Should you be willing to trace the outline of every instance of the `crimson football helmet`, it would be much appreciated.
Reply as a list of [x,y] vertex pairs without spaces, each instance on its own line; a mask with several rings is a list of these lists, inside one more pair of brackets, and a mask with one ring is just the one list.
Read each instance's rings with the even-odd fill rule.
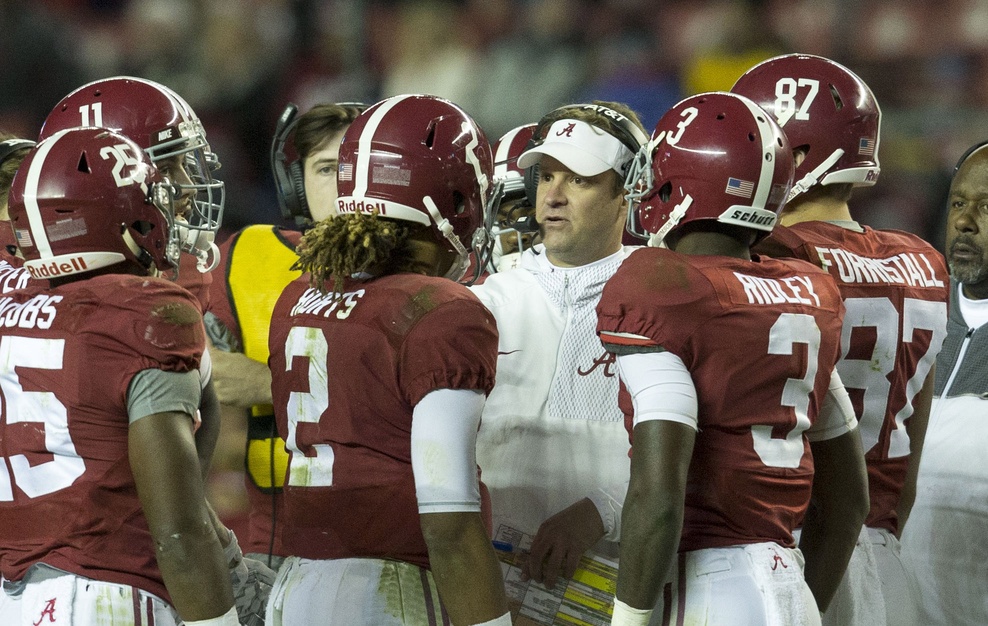
[[15,175],[9,195],[9,216],[19,248],[26,259],[24,265],[34,278],[50,278],[71,275],[125,262],[136,265],[142,273],[155,274],[161,271],[178,269],[181,237],[174,219],[174,200],[179,191],[163,177],[140,146],[125,136],[103,128],[86,127],[59,131],[32,148]]
[[472,246],[477,253],[488,244],[484,224],[484,211],[489,199],[492,173],[492,155],[490,145],[482,129],[458,106],[442,98],[425,95],[400,95],[379,102],[359,115],[343,136],[339,154],[337,209],[340,214],[377,212],[382,217],[431,226],[436,242],[457,254],[458,260],[445,276],[457,280],[461,279],[469,263],[469,251]]
[[[153,162],[160,165],[162,161],[182,154],[186,180],[171,180],[182,192],[176,201],[182,250],[197,257],[199,271],[205,272],[215,268],[219,261],[219,254],[213,240],[221,222],[225,199],[225,184],[211,176],[220,166],[217,155],[211,151],[202,123],[187,102],[173,90],[156,82],[136,77],[120,76],[91,82],[73,91],[54,107],[44,122],[39,139],[45,139],[64,129],[85,126],[103,127],[120,133],[130,138],[146,151]],[[188,204],[188,210],[182,210],[182,204]],[[183,203],[185,197],[192,199]]]
[[708,220],[753,229],[761,236],[768,234],[774,226],[792,185],[794,165],[790,144],[778,124],[762,109],[745,97],[723,92],[698,94],[677,103],[661,118],[649,141],[639,152],[629,172],[625,185],[629,202],[628,230],[636,236],[649,239],[649,245],[659,245],[670,232],[696,220]]
[[[516,266],[521,254],[534,233],[538,232],[538,224],[535,220],[535,211],[528,199],[525,187],[524,170],[517,165],[517,158],[530,146],[537,124],[531,123],[511,129],[495,143],[493,150],[494,165],[493,176],[494,183],[490,205],[487,211],[487,229],[493,242],[489,264],[492,270],[499,271]],[[516,252],[505,254],[501,236],[513,236],[516,242]]]
[[807,149],[806,157],[796,169],[796,180],[789,200],[817,184],[851,183],[855,186],[871,186],[877,181],[880,171],[878,156],[881,112],[872,91],[858,76],[844,66],[823,57],[804,54],[789,54],[767,60],[751,68],[736,82],[731,91],[750,98],[773,116],[783,129],[793,147]]

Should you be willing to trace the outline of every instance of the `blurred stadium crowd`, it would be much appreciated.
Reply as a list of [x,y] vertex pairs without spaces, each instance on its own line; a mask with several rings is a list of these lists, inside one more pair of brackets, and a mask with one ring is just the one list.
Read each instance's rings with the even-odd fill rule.
[[291,100],[305,110],[317,101],[374,101],[399,93],[433,93],[461,104],[494,138],[560,104],[597,98],[629,103],[650,129],[666,109],[682,97],[701,91],[730,88],[735,78],[761,58],[796,51],[823,55],[849,66],[871,86],[883,108],[882,181],[856,201],[861,220],[876,227],[894,227],[918,233],[942,250],[941,217],[950,170],[965,147],[988,136],[988,0],[898,1],[861,0],[169,0],[0,0],[0,56],[4,64],[0,90],[0,128],[28,137],[35,136],[47,112],[66,93],[86,81],[121,73],[156,79],[185,95],[204,121],[214,148],[222,157],[228,196],[225,231],[255,222],[280,223],[267,158],[273,127],[284,105]]

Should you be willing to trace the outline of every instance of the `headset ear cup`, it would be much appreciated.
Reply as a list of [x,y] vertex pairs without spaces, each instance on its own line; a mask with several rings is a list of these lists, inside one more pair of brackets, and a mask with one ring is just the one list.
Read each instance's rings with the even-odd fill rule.
[[523,177],[525,193],[526,199],[530,206],[536,207],[536,195],[537,191],[539,166],[537,164],[525,169]]
[[958,160],[954,167],[952,174],[952,178],[956,175],[960,168],[969,157],[975,152],[988,145],[988,141],[983,141],[975,144],[968,148]]
[[311,214],[308,206],[305,192],[304,179],[301,162],[297,161],[289,165],[288,172],[291,185],[290,190],[292,209],[292,215],[311,218]]

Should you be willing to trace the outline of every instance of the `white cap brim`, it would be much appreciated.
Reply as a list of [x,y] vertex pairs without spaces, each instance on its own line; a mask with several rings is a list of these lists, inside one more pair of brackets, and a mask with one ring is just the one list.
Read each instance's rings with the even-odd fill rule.
[[543,155],[552,157],[579,176],[595,176],[611,169],[621,176],[625,175],[628,166],[635,154],[618,139],[609,133],[580,120],[564,119],[555,122],[551,125],[543,142],[539,145],[521,154],[517,162],[518,166],[523,169],[536,165]]

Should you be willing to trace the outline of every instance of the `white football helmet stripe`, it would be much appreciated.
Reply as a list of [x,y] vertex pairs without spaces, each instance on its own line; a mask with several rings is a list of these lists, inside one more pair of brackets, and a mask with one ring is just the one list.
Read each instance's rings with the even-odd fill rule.
[[526,129],[529,125],[522,125],[511,130],[502,137],[497,147],[497,152],[493,155],[494,165],[493,177],[496,179],[504,177],[508,174],[508,166],[506,162],[508,160],[512,144],[520,131]]
[[474,169],[476,177],[480,190],[480,195],[481,199],[486,201],[489,182],[487,175],[484,171],[476,152],[480,140],[475,127],[467,121],[461,122],[461,132],[470,134],[471,140],[467,145],[465,149],[465,155],[466,159]]
[[39,183],[46,159],[51,150],[61,137],[72,129],[66,129],[56,133],[46,141],[40,144],[27,172],[24,193],[24,204],[34,245],[38,249],[41,259],[49,259],[53,257],[53,252],[44,225],[37,199]]
[[363,129],[358,140],[357,161],[354,168],[355,185],[351,196],[357,198],[362,198],[366,196],[370,172],[369,165],[373,139],[382,120],[395,105],[412,96],[405,95],[392,97],[381,102],[371,115]]
[[[762,158],[760,174],[756,184],[751,206],[755,208],[764,210],[770,196],[774,172],[776,165],[775,160]],[[774,154],[775,149],[774,145],[775,135],[768,121],[768,114],[751,100],[743,97],[738,97],[749,109],[758,126],[762,150],[762,154]]]

